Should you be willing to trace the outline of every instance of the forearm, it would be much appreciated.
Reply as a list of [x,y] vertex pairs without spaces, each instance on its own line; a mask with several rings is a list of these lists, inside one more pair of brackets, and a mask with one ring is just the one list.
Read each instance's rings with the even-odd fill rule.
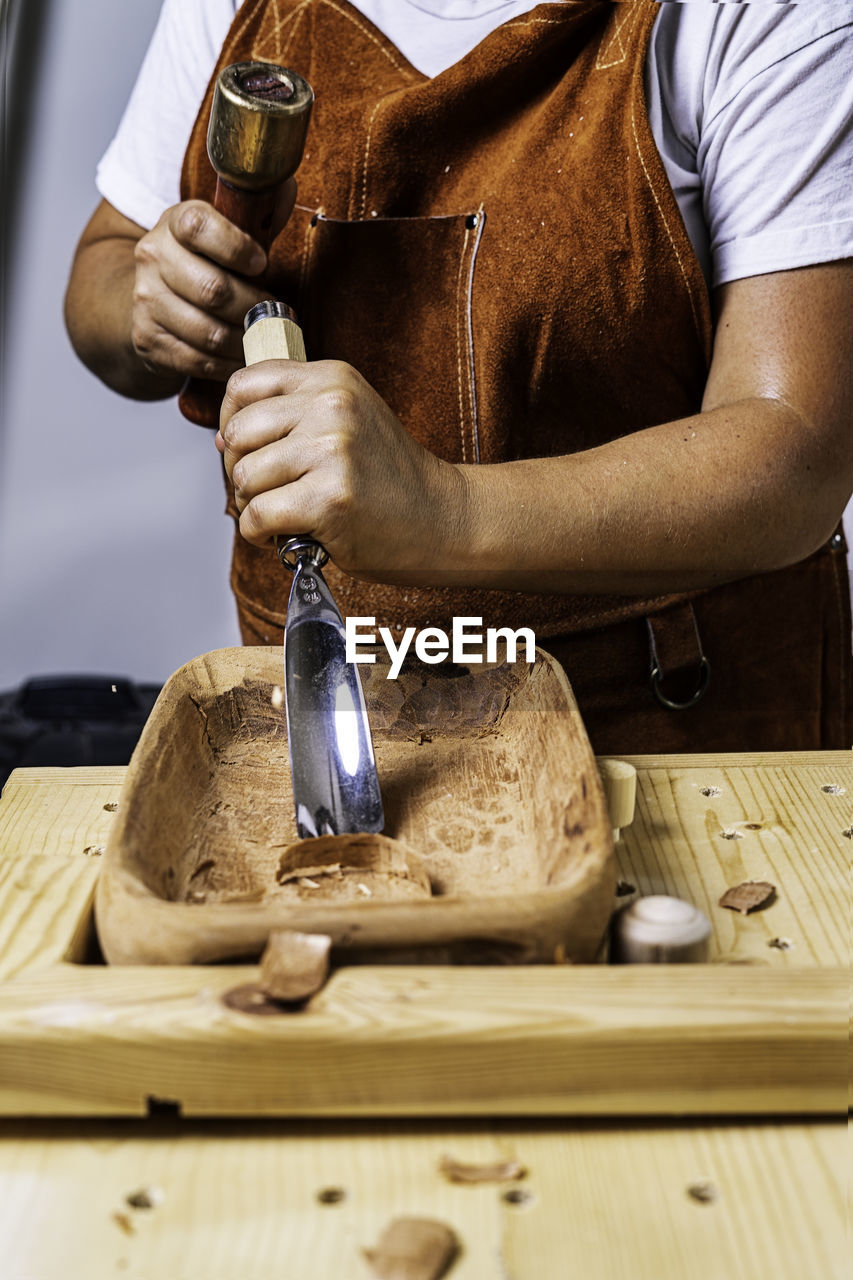
[[132,339],[132,315],[135,272],[134,241],[123,237],[113,237],[81,246],[75,259],[65,299],[65,316],[68,333],[76,353],[86,366],[107,385],[121,394],[135,399],[156,400],[175,394],[182,384],[181,377],[152,372],[136,352]]
[[[853,278],[849,264],[735,281],[720,290],[713,359],[700,414],[628,434],[596,448],[562,457],[462,466],[440,460],[413,439],[383,399],[350,366],[334,361],[268,361],[233,374],[224,400],[218,444],[234,486],[242,536],[261,548],[274,536],[307,532],[325,546],[337,566],[359,578],[415,586],[464,585],[532,592],[654,594],[706,586],[795,563],[815,551],[832,532],[853,490],[853,371],[848,360],[853,322]],[[566,424],[567,446],[571,447],[570,406]]]
[[570,456],[459,469],[467,489],[463,518],[447,527],[446,565],[453,565],[453,581],[470,585],[537,592],[655,594],[707,586],[792,563],[813,552],[831,533],[849,495],[849,451],[833,450],[790,409],[774,401],[755,398],[633,434],[598,448]]

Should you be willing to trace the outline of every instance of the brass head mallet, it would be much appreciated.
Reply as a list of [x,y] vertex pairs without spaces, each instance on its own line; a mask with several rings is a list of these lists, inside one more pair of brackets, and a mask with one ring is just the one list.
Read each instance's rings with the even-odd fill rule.
[[[215,86],[207,137],[208,156],[218,177],[213,206],[268,251],[273,234],[273,221],[281,185],[296,172],[302,157],[314,96],[310,85],[297,73],[268,62],[242,62],[229,65],[220,72]],[[179,395],[179,406],[184,416],[198,425],[217,427],[222,384],[200,379],[189,379]]]

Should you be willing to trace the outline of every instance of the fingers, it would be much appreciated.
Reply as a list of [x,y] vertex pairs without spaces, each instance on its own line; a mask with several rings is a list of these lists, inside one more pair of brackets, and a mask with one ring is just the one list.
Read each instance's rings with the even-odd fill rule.
[[[229,474],[234,486],[235,500],[238,511],[242,511],[246,505],[259,495],[295,482],[310,469],[312,461],[305,448],[304,443],[295,438],[285,438],[271,443],[245,456],[234,459]],[[226,471],[230,463],[226,452]]]
[[131,336],[137,354],[151,370],[171,368],[189,375],[225,381],[242,363],[241,328],[212,316],[162,288],[155,292],[147,292],[145,283],[135,289]]
[[341,568],[353,573],[387,572],[416,567],[436,548],[435,511],[443,508],[443,490],[451,488],[438,473],[442,465],[412,440],[387,404],[349,365],[333,361],[303,363],[274,359],[237,372],[229,379],[217,442],[234,486],[241,535],[256,546],[263,546],[273,535],[307,534],[319,541]]
[[232,272],[250,276],[260,274],[266,266],[266,255],[258,244],[209,204],[193,199],[172,207],[164,215],[170,232],[177,244],[194,254],[202,256]]
[[[220,412],[220,434],[229,446],[244,452],[251,448],[256,448],[282,433],[273,430],[277,412],[283,409],[283,404],[277,404],[275,410],[270,409],[270,401],[308,391],[319,379],[326,362],[305,363],[285,360],[272,360],[241,368],[232,375],[227,385]],[[256,407],[252,415],[241,412],[251,406]]]
[[226,472],[235,487],[238,508],[263,490],[290,483],[307,470],[318,467],[334,447],[335,433],[314,418],[312,397],[295,393],[289,396],[267,399],[248,406],[233,417],[217,435],[216,444],[223,457]]
[[302,477],[287,486],[259,494],[241,509],[239,524],[240,534],[253,545],[263,547],[276,535],[286,537],[303,533],[314,528],[317,522],[318,509],[322,507],[322,500],[318,501],[316,484],[308,477]]
[[327,521],[342,499],[345,455],[349,453],[334,430],[323,429],[312,417],[313,398],[296,393],[255,402],[230,419],[216,441],[223,453],[225,468],[232,482],[242,535],[254,545],[263,546],[276,534],[301,533],[313,528],[320,512],[324,512]]
[[135,269],[131,331],[133,346],[141,360],[152,372],[170,372],[224,380],[242,364],[242,322],[247,309],[269,295],[245,278],[265,269],[266,257],[258,245],[209,205],[201,201],[187,201],[168,210],[152,230],[140,238],[135,247]]

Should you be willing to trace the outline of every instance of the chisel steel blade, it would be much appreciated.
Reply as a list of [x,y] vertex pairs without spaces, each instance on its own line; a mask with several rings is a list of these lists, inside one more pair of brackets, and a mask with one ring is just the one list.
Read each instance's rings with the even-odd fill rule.
[[284,642],[284,658],[288,744],[298,833],[301,838],[348,832],[377,832],[383,829],[384,818],[364,697],[357,666],[346,661],[344,622],[318,566],[308,557],[302,557],[295,568],[289,601]]

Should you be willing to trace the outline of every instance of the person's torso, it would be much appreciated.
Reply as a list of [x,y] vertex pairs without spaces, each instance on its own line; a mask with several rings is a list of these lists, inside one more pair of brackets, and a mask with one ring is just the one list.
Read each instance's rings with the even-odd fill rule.
[[[658,7],[648,0],[619,4],[540,5],[503,24],[445,72],[428,79],[354,6],[345,2],[245,0],[223,49],[219,64],[252,58],[290,65],[308,77],[316,93],[315,113],[299,175],[299,206],[271,252],[270,289],[297,306],[310,358],[336,358],[353,364],[381,394],[414,437],[442,458],[459,463],[486,463],[575,452],[699,411],[710,355],[710,305],[704,280],[648,126],[643,83],[646,47]],[[396,629],[410,617],[412,599],[432,625],[459,613],[491,613],[502,626],[520,617],[543,634],[595,625],[648,607],[643,599],[528,597],[504,593],[402,592],[345,581],[344,612],[369,612]],[[211,196],[213,177],[203,144],[209,100],[202,107],[185,162],[183,195]],[[236,577],[248,599],[258,567],[252,549],[242,549]]]

